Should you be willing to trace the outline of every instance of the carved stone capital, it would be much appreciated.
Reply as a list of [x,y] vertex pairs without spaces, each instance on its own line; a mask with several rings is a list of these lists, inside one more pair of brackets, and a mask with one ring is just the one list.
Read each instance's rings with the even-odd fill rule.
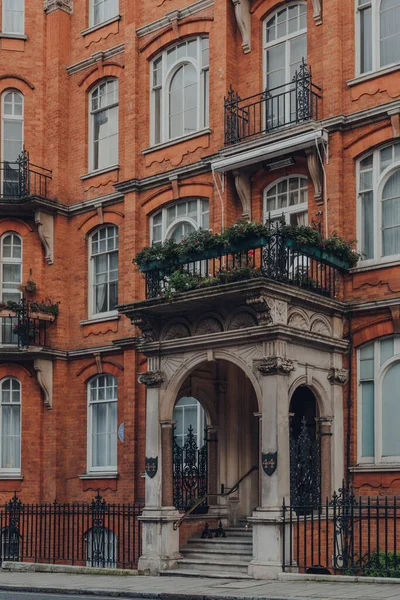
[[138,378],[138,382],[145,385],[147,387],[157,387],[161,385],[164,381],[164,375],[162,371],[148,371],[143,373],[139,374]]
[[347,383],[348,379],[348,371],[347,369],[332,367],[329,371],[327,377],[331,384],[345,385]]
[[44,10],[46,14],[48,14],[57,10],[63,10],[71,15],[73,11],[73,0],[44,0]]
[[258,371],[263,375],[270,375],[281,374],[286,375],[295,370],[297,366],[296,362],[292,360],[285,357],[279,356],[274,356],[270,357],[266,357],[260,360],[253,360],[253,370]]
[[271,313],[271,309],[269,303],[269,299],[265,296],[261,295],[259,296],[253,296],[246,299],[246,304],[252,308],[255,311],[258,324],[261,325],[270,325],[273,321]]

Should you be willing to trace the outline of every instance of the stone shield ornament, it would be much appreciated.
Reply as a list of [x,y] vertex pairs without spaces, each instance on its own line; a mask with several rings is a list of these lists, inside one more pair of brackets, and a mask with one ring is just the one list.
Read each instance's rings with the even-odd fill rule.
[[266,475],[271,476],[275,471],[277,467],[277,452],[273,453],[262,453],[262,466],[264,471]]
[[158,457],[154,457],[154,458],[150,457],[146,457],[145,460],[145,471],[147,475],[151,478],[152,478],[156,475],[158,468]]

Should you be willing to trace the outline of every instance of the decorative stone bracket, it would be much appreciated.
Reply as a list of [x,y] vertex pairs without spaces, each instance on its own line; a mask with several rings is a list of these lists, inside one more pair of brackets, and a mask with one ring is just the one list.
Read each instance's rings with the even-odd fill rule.
[[45,406],[49,409],[52,409],[53,391],[53,364],[51,360],[47,359],[34,359],[34,369],[36,373],[36,378],[39,385],[42,391]]
[[45,252],[45,258],[48,264],[54,264],[54,216],[39,210],[35,212],[35,222],[37,226],[38,230],[38,234],[44,248]]
[[312,179],[314,188],[314,198],[317,205],[321,205],[323,203],[322,180],[322,172],[319,159],[316,148],[306,151],[308,169]]
[[63,10],[71,15],[73,11],[73,0],[44,0],[44,10],[46,14],[48,14],[57,10]]
[[395,109],[388,110],[387,112],[391,120],[392,130],[392,134],[394,138],[399,138],[400,136],[400,112],[399,108],[395,108]]
[[271,309],[269,305],[269,298],[263,295],[258,296],[254,296],[246,299],[246,304],[252,308],[255,311],[258,324],[261,325],[267,325],[271,324],[273,320],[271,314]]
[[233,173],[235,180],[235,186],[242,205],[242,216],[245,218],[251,219],[251,184],[249,176],[245,173],[234,169]]
[[232,0],[234,6],[236,19],[242,38],[242,47],[244,53],[249,53],[251,50],[251,23],[250,4],[250,0]]
[[147,371],[147,372],[139,374],[138,378],[138,382],[145,385],[147,387],[157,387],[161,385],[164,381],[164,375],[162,371]]
[[270,357],[266,357],[262,359],[253,361],[253,370],[258,371],[263,375],[270,375],[281,374],[286,375],[293,371],[297,368],[297,363],[294,361],[285,357],[279,356],[274,356]]
[[138,327],[141,331],[140,341],[143,343],[148,343],[156,341],[157,335],[156,326],[154,322],[150,319],[144,316],[139,314],[131,319],[131,324]]
[[333,367],[329,370],[327,377],[331,384],[345,385],[347,383],[348,379],[348,371],[349,370],[341,368]]
[[322,0],[312,0],[313,8],[313,18],[316,25],[321,25],[322,23]]

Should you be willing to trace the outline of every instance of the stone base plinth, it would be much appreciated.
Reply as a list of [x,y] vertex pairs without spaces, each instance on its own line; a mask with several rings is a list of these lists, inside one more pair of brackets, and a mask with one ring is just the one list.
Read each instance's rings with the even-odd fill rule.
[[252,516],[248,518],[248,522],[252,524],[253,534],[253,560],[249,563],[248,574],[256,579],[277,579],[282,570],[282,514],[280,508],[272,508],[268,509],[258,509],[254,511]]
[[139,560],[138,567],[139,573],[156,575],[161,571],[177,567],[177,559],[181,558],[179,551],[179,529],[174,529],[173,524],[180,518],[180,514],[174,507],[164,507],[162,508],[145,508],[140,518],[142,525],[142,554]]

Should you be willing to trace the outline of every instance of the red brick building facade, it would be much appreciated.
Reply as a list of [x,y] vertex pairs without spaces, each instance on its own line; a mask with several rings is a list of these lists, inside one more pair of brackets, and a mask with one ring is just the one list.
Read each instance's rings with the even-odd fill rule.
[[[334,459],[327,489],[332,490],[347,472],[360,494],[398,494],[400,470],[395,432],[400,424],[400,405],[391,393],[397,377],[399,320],[400,194],[400,4],[394,0],[317,0],[281,2],[274,0],[167,0],[135,2],[127,0],[20,0],[2,3],[0,61],[2,197],[0,201],[1,301],[18,301],[22,294],[18,286],[34,280],[37,290],[23,294],[30,301],[59,303],[56,320],[35,322],[38,336],[46,328],[46,340],[17,344],[18,318],[4,306],[0,356],[0,384],[2,388],[2,455],[0,459],[0,500],[7,501],[14,491],[26,502],[90,500],[98,488],[110,501],[127,502],[145,498],[146,390],[137,377],[149,368],[146,356],[137,349],[140,330],[117,307],[145,299],[145,281],[131,260],[142,247],[204,227],[218,232],[244,215],[258,222],[284,211],[287,220],[299,224],[315,222],[327,236],[336,232],[364,253],[357,266],[341,277],[336,300],[341,303],[343,335],[326,366],[343,372],[334,401],[340,412],[324,412],[335,420],[342,437],[333,437]],[[312,103],[305,118],[299,118],[298,96],[290,105],[291,83],[303,60],[312,70]],[[230,87],[251,105],[242,130],[229,130],[224,102]],[[30,156],[16,163],[23,146]],[[224,481],[232,486],[241,469]],[[312,384],[312,375],[305,375],[300,384]],[[333,320],[336,308],[325,307]],[[329,329],[314,329],[329,338]],[[272,505],[282,503],[282,491]],[[344,356],[335,364],[334,352]]]

